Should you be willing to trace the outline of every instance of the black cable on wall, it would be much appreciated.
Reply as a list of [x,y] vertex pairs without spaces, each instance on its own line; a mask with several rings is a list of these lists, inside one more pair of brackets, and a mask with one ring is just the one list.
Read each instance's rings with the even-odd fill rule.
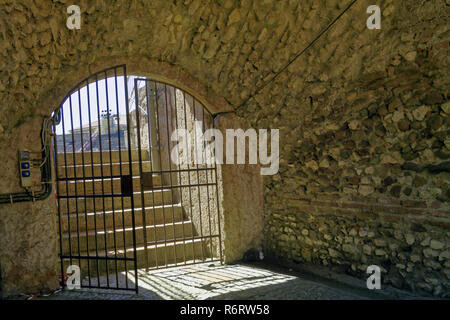
[[[45,161],[41,167],[41,179],[42,187],[39,191],[31,193],[28,191],[9,193],[0,194],[0,204],[10,203],[11,204],[18,202],[38,201],[46,199],[51,194],[52,188],[52,184],[51,165],[50,139],[41,139],[42,147],[42,159],[45,159]],[[45,136],[47,134],[45,131],[50,129],[48,124],[53,122],[53,120],[45,119],[42,128],[41,132],[41,136]]]

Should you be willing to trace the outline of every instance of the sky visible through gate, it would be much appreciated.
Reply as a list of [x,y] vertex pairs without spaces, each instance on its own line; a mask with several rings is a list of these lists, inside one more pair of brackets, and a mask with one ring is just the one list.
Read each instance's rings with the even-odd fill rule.
[[[123,76],[117,76],[117,96],[116,93],[116,81],[114,77],[110,77],[106,79],[99,80],[96,86],[95,82],[89,84],[89,98],[91,123],[98,121],[98,109],[100,109],[100,117],[103,110],[111,109],[111,115],[117,115],[117,107],[120,115],[126,115],[125,87]],[[77,90],[63,103],[64,129],[65,134],[69,134],[72,129],[76,129],[81,127],[80,123],[84,126],[89,124],[88,94],[87,85],[80,89],[79,95]],[[133,90],[135,78],[143,78],[145,77],[128,76],[128,87],[129,109],[131,111],[135,109],[135,98]],[[62,121],[56,127],[56,134],[61,135],[63,131]],[[73,128],[71,127],[70,99],[72,103]],[[145,81],[139,81],[137,86],[141,87],[145,85]],[[122,117],[120,120],[121,124],[126,124]],[[80,100],[81,102],[81,123],[80,120]],[[97,95],[98,97],[98,108],[97,107]],[[106,89],[107,82],[107,91]]]

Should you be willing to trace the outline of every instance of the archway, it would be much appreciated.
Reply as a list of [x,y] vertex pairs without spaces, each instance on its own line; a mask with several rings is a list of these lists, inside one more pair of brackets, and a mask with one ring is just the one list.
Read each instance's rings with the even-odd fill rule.
[[[126,289],[137,290],[137,268],[161,268],[205,262],[222,261],[219,195],[217,167],[214,161],[195,162],[192,156],[188,162],[174,161],[172,153],[179,157],[188,153],[194,155],[199,149],[204,160],[214,158],[214,149],[196,139],[197,134],[214,126],[212,115],[198,100],[181,89],[165,83],[146,78],[127,75],[126,67],[122,65],[100,71],[86,78],[73,88],[53,115],[53,140],[58,210],[61,274],[70,266],[79,267],[84,278],[81,285],[87,287]],[[192,133],[183,151],[173,149],[179,146],[173,139],[175,131],[182,129]],[[134,284],[129,283],[128,270],[134,270]],[[106,275],[104,283],[100,281],[100,275]]]
[[[241,127],[237,117],[228,112],[233,108],[221,97],[192,77],[187,74],[179,67],[166,63],[141,57],[125,57],[110,59],[102,59],[91,65],[77,65],[61,70],[64,77],[49,90],[40,95],[37,104],[42,106],[31,119],[16,129],[19,135],[25,132],[30,138],[25,150],[34,150],[40,143],[40,137],[42,118],[47,119],[70,95],[77,91],[73,85],[102,71],[117,63],[126,63],[127,70],[133,70],[132,74],[182,89],[189,101],[193,97],[202,105],[206,107],[214,121],[214,126],[222,131],[235,126]],[[222,258],[225,263],[232,263],[242,258],[245,252],[252,248],[261,248],[263,224],[262,199],[262,180],[259,167],[251,165],[224,165],[217,166],[218,204],[221,222],[220,228],[222,236]],[[53,196],[33,201],[18,203],[10,207],[16,213],[15,217],[21,215],[25,224],[29,224],[36,220],[43,232],[37,233],[28,228],[20,237],[33,237],[33,241],[44,243],[32,258],[27,260],[27,269],[38,270],[33,282],[27,281],[10,265],[3,263],[3,284],[9,294],[16,292],[14,288],[25,287],[30,291],[42,288],[58,288],[58,275],[62,276],[67,270],[59,267],[59,249],[57,207]],[[51,185],[49,177],[36,186]],[[45,274],[41,267],[43,258],[45,262]],[[50,168],[53,178],[55,175],[54,168]],[[56,183],[51,189],[56,192]],[[31,210],[34,215],[26,215]],[[202,117],[200,112],[197,117]]]

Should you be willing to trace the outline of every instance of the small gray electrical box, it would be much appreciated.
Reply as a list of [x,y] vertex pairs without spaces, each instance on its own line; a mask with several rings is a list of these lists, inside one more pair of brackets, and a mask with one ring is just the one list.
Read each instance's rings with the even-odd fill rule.
[[31,187],[32,185],[31,170],[30,152],[28,151],[19,151],[19,172],[21,180],[21,186],[25,188],[27,187]]

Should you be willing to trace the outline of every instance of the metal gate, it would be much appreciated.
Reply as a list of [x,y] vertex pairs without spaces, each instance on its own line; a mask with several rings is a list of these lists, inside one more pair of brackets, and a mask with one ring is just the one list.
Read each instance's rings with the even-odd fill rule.
[[[129,290],[138,291],[138,271],[163,268],[204,262],[222,261],[222,256],[217,178],[217,169],[215,161],[215,140],[196,139],[207,130],[214,128],[212,115],[194,98],[176,87],[144,78],[128,76],[124,65],[98,72],[79,83],[67,96],[53,115],[53,145],[58,211],[61,270],[61,281],[64,286],[68,274],[79,268],[81,275],[81,287]],[[183,144],[173,138],[183,129],[185,134]],[[177,161],[185,157],[187,161]]]

